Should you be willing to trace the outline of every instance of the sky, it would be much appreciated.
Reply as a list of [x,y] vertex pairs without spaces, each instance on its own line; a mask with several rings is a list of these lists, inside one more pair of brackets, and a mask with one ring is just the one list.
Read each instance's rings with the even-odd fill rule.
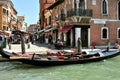
[[14,7],[18,13],[17,16],[24,16],[25,17],[25,21],[29,27],[30,24],[36,24],[39,20],[39,0],[12,0],[12,1],[14,5]]

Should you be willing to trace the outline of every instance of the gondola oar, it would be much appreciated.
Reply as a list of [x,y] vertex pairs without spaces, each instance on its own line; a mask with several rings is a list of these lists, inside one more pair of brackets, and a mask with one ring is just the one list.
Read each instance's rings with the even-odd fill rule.
[[13,56],[9,57],[10,60],[14,60],[23,59],[28,59],[30,57],[26,57],[18,56]]

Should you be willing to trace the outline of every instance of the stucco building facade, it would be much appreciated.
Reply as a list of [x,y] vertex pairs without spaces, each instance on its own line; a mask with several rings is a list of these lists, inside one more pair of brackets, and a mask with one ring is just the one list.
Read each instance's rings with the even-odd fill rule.
[[0,30],[7,31],[9,31],[13,30],[15,25],[16,25],[17,19],[17,11],[15,9],[13,4],[11,0],[0,0]]

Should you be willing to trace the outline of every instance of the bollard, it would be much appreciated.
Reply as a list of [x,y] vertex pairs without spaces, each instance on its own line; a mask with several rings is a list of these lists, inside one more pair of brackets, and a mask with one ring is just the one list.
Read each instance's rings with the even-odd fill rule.
[[11,50],[11,44],[9,42],[8,47],[9,45],[9,50]]

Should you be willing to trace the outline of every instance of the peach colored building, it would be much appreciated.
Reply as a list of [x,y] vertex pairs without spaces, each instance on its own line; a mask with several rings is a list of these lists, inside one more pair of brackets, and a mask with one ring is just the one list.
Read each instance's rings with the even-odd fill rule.
[[17,11],[15,9],[13,4],[11,0],[0,0],[0,30],[9,31],[13,30],[13,29],[15,25],[17,20],[17,16],[15,15],[17,15]]

